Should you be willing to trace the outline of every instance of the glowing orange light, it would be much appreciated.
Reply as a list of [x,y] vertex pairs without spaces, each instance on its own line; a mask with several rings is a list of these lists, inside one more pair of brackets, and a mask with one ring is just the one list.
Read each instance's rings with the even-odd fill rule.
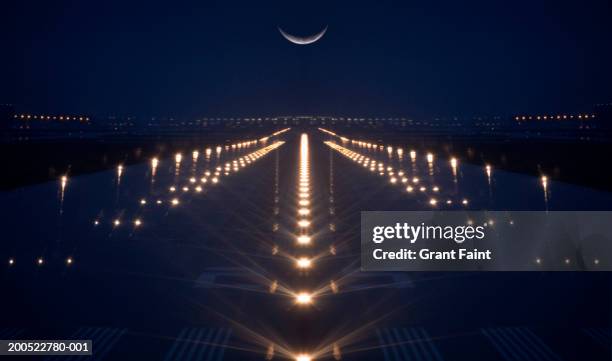
[[278,281],[276,280],[275,280],[270,284],[269,291],[271,293],[275,293],[277,289],[278,285]]
[[295,297],[295,302],[298,304],[303,305],[307,305],[312,303],[312,295],[306,292],[299,292]]
[[333,281],[330,281],[330,289],[331,289],[333,293],[338,293],[339,289],[338,286],[335,281],[331,280]]
[[312,361],[312,357],[310,355],[306,354],[300,354],[295,357],[295,361]]
[[303,257],[300,258],[296,260],[296,265],[298,268],[305,269],[310,268],[312,264],[312,262],[309,258]]

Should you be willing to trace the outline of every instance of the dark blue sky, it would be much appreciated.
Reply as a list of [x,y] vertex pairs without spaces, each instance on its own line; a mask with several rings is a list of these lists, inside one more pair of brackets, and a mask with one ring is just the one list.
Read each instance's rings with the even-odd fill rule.
[[[594,103],[612,101],[612,2],[600,1],[369,1],[154,1],[141,2],[115,1],[20,1],[2,3],[0,103],[12,102],[21,110],[36,112],[197,116],[202,115],[268,115],[291,114],[389,115],[420,116],[494,114],[588,109]],[[295,34],[317,33],[327,23],[330,29],[320,42],[307,47],[290,44],[278,34],[277,24]]]

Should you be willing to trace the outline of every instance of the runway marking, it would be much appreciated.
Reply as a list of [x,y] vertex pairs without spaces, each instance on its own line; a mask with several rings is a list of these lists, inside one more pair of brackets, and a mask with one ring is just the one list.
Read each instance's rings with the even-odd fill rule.
[[26,331],[24,329],[14,328],[3,328],[1,329],[0,330],[0,339],[12,340],[16,339]]
[[612,330],[608,328],[586,328],[581,331],[587,336],[596,342],[604,347],[609,348],[612,343]]
[[45,360],[54,361],[92,360],[99,361],[104,360],[104,359],[127,330],[128,329],[110,328],[103,328],[81,327],[68,338],[73,339],[92,340],[92,355],[90,356],[69,355],[65,356],[51,356]]
[[224,355],[225,349],[231,335],[231,329],[223,328],[183,328],[169,350],[163,361],[221,361]]
[[559,361],[562,359],[556,354],[555,354],[549,346],[545,344],[543,340],[529,329],[525,327],[509,327],[507,328],[491,328],[481,329],[482,333],[493,345],[506,361]]
[[376,331],[382,350],[385,361],[444,361],[443,357],[425,329],[421,327],[413,328],[377,328]]
[[[261,289],[261,286],[254,282],[248,279],[243,268],[235,267],[209,267],[194,281],[194,288],[221,288],[228,287],[232,288],[249,289],[257,290]],[[225,282],[222,281],[225,277]]]

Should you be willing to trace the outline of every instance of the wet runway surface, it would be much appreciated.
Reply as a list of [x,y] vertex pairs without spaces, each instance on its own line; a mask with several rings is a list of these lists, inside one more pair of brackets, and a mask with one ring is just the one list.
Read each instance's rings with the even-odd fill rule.
[[[327,130],[292,129],[260,139],[213,143],[140,164],[18,189],[0,194],[4,237],[0,246],[3,316],[0,325],[0,338],[92,338],[95,359],[202,360],[324,359],[369,360],[608,360],[610,356],[610,277],[604,272],[522,273],[368,273],[359,271],[359,211],[452,209],[493,210],[610,210],[612,194],[557,182],[545,175],[535,177],[464,163],[461,159],[443,158],[426,150],[369,143],[368,137],[349,139]],[[596,271],[595,260],[580,260]],[[568,254],[570,268],[576,264],[575,254]]]

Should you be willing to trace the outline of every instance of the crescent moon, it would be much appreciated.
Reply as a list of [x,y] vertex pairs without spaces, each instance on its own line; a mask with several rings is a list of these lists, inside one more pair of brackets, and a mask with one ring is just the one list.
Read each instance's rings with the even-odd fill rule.
[[322,38],[326,32],[328,28],[327,24],[323,30],[313,35],[305,37],[301,37],[292,35],[284,31],[282,28],[278,27],[279,31],[284,38],[290,42],[299,45],[308,45],[314,43]]

